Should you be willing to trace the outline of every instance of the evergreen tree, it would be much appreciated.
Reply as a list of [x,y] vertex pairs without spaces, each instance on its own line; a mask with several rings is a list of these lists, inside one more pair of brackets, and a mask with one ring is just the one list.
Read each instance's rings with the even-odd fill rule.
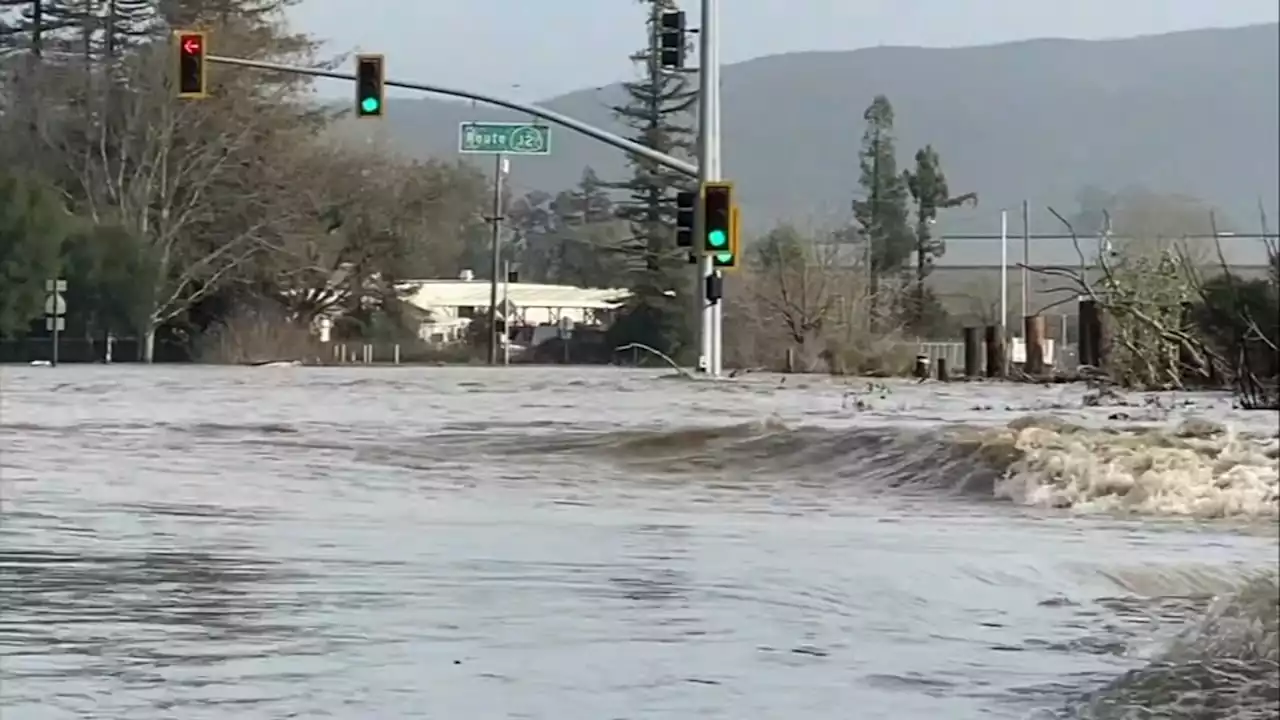
[[916,206],[915,241],[916,265],[910,318],[919,333],[938,325],[931,321],[943,313],[940,305],[929,294],[925,283],[936,259],[945,254],[945,240],[933,234],[933,227],[940,210],[959,206],[967,202],[977,203],[977,193],[966,193],[952,198],[942,167],[939,154],[930,144],[916,152],[914,170],[903,171],[903,179]]
[[60,268],[59,254],[61,245],[68,232],[68,217],[56,189],[32,178],[6,172],[0,175],[0,336],[23,334],[32,322],[40,317],[45,299],[45,280],[59,276]]
[[[672,356],[691,347],[691,321],[687,258],[674,243],[675,194],[687,185],[687,179],[650,161],[632,157],[633,177],[628,181],[606,185],[625,192],[625,198],[617,203],[617,217],[626,222],[630,233],[617,247],[632,296],[610,330],[610,341],[616,344],[639,342]],[[640,80],[623,84],[628,103],[612,108],[617,116],[633,130],[633,141],[669,155],[689,155],[692,144],[692,111],[697,97],[686,75],[662,70],[654,40],[662,11],[677,9],[673,0],[639,0],[651,10],[646,23],[649,46],[631,57],[643,71]]]
[[614,204],[608,194],[606,186],[598,177],[593,169],[589,167],[584,170],[580,183],[572,190],[565,192],[555,203],[562,234],[560,249],[558,282],[581,287],[616,287],[619,282],[624,280],[617,257],[602,250],[609,246],[616,225]]
[[852,202],[854,217],[867,248],[866,255],[870,280],[870,298],[873,322],[882,278],[902,272],[914,249],[915,241],[909,225],[908,194],[905,182],[897,169],[894,130],[894,111],[886,96],[876,96],[864,113],[865,128],[860,155],[861,173],[859,183],[865,195],[864,199]]

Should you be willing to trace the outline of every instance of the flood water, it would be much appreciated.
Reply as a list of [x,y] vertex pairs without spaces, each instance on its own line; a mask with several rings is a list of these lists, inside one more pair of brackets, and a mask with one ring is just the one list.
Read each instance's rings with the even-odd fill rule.
[[432,718],[573,720],[1033,718],[1075,713],[1085,697],[1148,663],[1254,572],[1276,567],[1276,415],[1234,413],[1225,397],[1147,398],[1121,409],[1085,407],[1083,388],[916,384],[750,376],[726,383],[679,380],[660,370],[528,368],[63,368],[0,368],[0,714],[5,720],[120,719]]

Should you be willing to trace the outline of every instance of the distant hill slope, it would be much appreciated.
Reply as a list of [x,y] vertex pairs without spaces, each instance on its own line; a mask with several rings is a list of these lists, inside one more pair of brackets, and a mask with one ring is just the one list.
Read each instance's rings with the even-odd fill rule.
[[[978,191],[983,203],[976,211],[953,211],[943,220],[947,231],[998,232],[998,208],[1016,208],[1025,197],[1036,210],[1033,232],[1055,232],[1060,228],[1042,208],[1051,203],[1064,212],[1075,209],[1074,194],[1088,184],[1112,190],[1134,185],[1197,196],[1217,204],[1249,230],[1255,228],[1259,195],[1275,217],[1280,186],[1280,27],[1273,24],[1230,29],[1212,29],[1110,41],[1034,40],[992,46],[950,49],[885,47],[846,52],[809,52],[762,58],[725,67],[723,78],[725,171],[738,184],[748,220],[756,228],[784,219],[827,227],[845,219],[856,184],[863,111],[876,93],[885,93],[896,106],[900,162],[907,163],[917,147],[927,142],[939,148],[954,191]],[[520,119],[512,113],[453,101],[393,99],[385,130],[392,144],[416,155],[453,155],[459,121]],[[523,188],[557,189],[576,183],[584,166],[593,165],[603,177],[619,177],[626,171],[618,151],[557,128],[553,157],[515,161],[514,180]],[[622,100],[619,86],[576,92],[546,101],[546,106],[608,129],[620,130],[607,107]],[[375,132],[372,122],[359,122],[352,132]]]

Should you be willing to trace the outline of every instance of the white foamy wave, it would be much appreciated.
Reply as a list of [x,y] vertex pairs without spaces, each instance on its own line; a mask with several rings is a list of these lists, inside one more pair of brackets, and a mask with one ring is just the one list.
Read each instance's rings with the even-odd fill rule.
[[1014,458],[994,489],[997,497],[1032,506],[1079,509],[1083,511],[1132,513],[1205,518],[1268,518],[1280,516],[1280,455],[1275,438],[1249,437],[1229,428],[1199,421],[1189,421],[1173,430],[1131,429],[1088,429],[1055,423],[1017,422],[1001,433],[1014,451]]

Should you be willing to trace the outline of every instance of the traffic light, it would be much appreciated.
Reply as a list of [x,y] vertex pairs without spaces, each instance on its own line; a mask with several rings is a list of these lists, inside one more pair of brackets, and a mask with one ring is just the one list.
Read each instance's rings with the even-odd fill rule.
[[677,192],[676,201],[677,205],[676,222],[676,243],[679,248],[692,248],[696,226],[696,207],[699,194],[695,191]]
[[178,57],[178,98],[202,99],[207,97],[207,87],[205,71],[205,54],[207,34],[201,31],[177,31],[175,35]]
[[740,250],[740,208],[735,204],[731,209],[730,218],[729,245],[728,251],[712,254],[712,264],[714,268],[731,269],[737,267]]
[[658,47],[660,59],[660,66],[665,69],[679,69],[684,66],[685,50],[686,17],[684,11],[671,11],[662,13],[659,24],[659,38]]
[[384,65],[384,56],[380,54],[363,54],[357,56],[356,86],[357,90],[356,103],[356,116],[361,118],[368,117],[382,117],[384,113],[385,96],[384,89],[385,74]]
[[711,254],[717,263],[723,259],[732,260],[732,250],[730,244],[732,225],[732,183],[705,183],[703,187],[703,254]]

